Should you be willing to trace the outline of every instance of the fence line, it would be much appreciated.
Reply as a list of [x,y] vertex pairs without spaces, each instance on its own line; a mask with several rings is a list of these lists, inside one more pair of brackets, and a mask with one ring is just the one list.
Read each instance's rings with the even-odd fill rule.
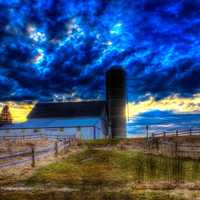
[[[38,148],[38,149],[33,145],[30,146],[30,151],[18,152],[12,155],[2,156],[1,155],[0,160],[7,160],[9,161],[1,164],[0,163],[0,168],[8,167],[11,166],[15,166],[21,164],[28,163],[26,162],[31,162],[31,166],[34,167],[35,167],[36,163],[36,160],[41,158],[42,156],[46,156],[47,154],[51,154],[56,156],[56,158],[61,151],[62,151],[66,152],[70,147],[74,140],[73,138],[66,139],[66,138],[61,141],[55,141],[54,144],[49,145],[47,148]],[[10,159],[16,158],[20,158],[18,157],[22,158],[22,160],[18,160],[10,161]]]
[[13,140],[20,139],[18,140],[33,139],[39,139],[43,138],[52,139],[75,139],[75,135],[59,134],[24,134],[22,135],[0,135],[0,140]]
[[191,135],[189,136],[196,135],[200,135],[200,128],[189,128],[191,129],[183,130],[179,130],[177,129],[173,131],[166,131],[155,133],[150,134],[153,136],[151,137],[163,137],[178,136],[185,136],[189,135],[187,136]]

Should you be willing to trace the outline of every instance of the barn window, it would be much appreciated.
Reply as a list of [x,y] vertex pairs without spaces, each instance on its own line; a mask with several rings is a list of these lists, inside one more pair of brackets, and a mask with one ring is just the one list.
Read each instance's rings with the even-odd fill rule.
[[77,132],[80,132],[81,131],[81,127],[77,127]]
[[81,127],[77,127],[76,130],[76,136],[77,138],[81,138]]

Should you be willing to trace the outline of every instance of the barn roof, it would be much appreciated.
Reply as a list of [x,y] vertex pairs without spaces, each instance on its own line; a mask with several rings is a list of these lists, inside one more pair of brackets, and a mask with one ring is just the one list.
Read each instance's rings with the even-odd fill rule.
[[81,101],[79,102],[63,102],[41,103],[37,103],[31,112],[28,117],[29,119],[42,118],[65,118],[84,117],[92,117],[101,116],[102,114],[105,110],[105,101]]

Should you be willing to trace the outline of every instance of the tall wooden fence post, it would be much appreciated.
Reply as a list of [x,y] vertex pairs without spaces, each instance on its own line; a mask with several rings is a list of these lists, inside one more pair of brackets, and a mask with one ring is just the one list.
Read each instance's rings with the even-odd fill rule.
[[176,137],[178,137],[178,128],[176,131]]
[[189,133],[191,137],[192,135],[192,129],[190,127]]
[[33,146],[31,146],[31,153],[32,161],[31,166],[34,167],[35,167],[35,147]]
[[176,140],[175,145],[175,158],[179,157],[178,156],[178,144]]
[[64,148],[63,149],[65,154],[66,152],[66,138],[63,138],[63,144]]
[[58,142],[56,140],[55,145],[55,157],[59,156],[58,155]]
[[149,138],[148,129],[148,125],[146,125],[146,142],[145,147],[146,151],[148,148]]
[[166,137],[166,132],[164,130],[163,135],[164,140]]

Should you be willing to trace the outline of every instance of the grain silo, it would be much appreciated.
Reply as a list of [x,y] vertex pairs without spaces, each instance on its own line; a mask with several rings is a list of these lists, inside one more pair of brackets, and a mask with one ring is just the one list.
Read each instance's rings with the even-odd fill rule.
[[125,138],[126,136],[126,118],[125,114],[126,100],[126,83],[125,76],[126,78],[125,72],[121,67],[117,66],[115,66],[110,69],[106,74],[106,96],[108,112],[108,117],[109,125],[111,132],[112,139],[113,138]]

